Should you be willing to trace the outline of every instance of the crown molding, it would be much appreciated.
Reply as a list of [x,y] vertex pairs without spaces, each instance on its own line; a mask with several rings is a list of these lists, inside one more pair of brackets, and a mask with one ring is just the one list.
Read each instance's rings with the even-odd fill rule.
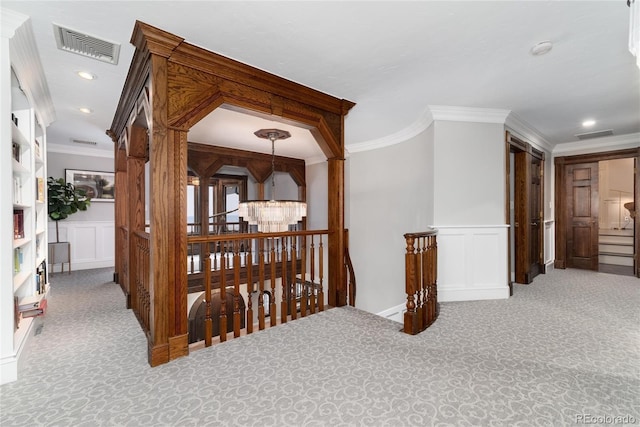
[[560,143],[555,146],[552,152],[553,156],[588,154],[593,153],[640,147],[640,133],[631,133],[633,134],[619,135],[572,142]]
[[[41,124],[46,127],[55,120],[55,111],[35,40],[30,19],[24,15],[2,8],[1,12],[2,36],[9,38],[9,46],[11,62],[23,90]],[[5,24],[9,25],[7,29],[4,28]]]
[[507,117],[511,110],[481,108],[429,105],[428,107],[415,122],[406,128],[395,133],[378,139],[349,145],[346,148],[349,154],[381,148],[405,142],[425,131],[435,120],[481,123],[491,123],[504,124]]
[[511,111],[502,109],[479,108],[451,106],[433,105],[429,105],[433,120],[442,121],[456,121],[465,122],[488,123],[493,123],[504,124],[507,117]]
[[114,154],[113,151],[103,150],[95,148],[82,147],[78,147],[60,144],[48,143],[47,146],[47,153],[51,152],[56,153],[83,156],[105,158],[114,158]]
[[426,109],[417,120],[407,127],[397,132],[378,139],[352,144],[345,147],[349,154],[376,149],[394,145],[405,142],[426,130],[433,122],[433,117],[429,109]]
[[537,148],[551,153],[554,147],[545,137],[532,126],[521,118],[516,113],[511,112],[506,119],[505,124],[506,128],[515,135],[537,147]]
[[5,8],[0,8],[0,31],[1,37],[9,39],[13,37],[17,28],[18,28],[30,18],[28,16]]

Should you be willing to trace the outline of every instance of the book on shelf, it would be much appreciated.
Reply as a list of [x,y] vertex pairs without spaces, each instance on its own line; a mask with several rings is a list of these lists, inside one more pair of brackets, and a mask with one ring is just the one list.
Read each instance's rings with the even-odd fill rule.
[[21,312],[31,309],[39,307],[41,302],[45,299],[37,295],[31,295],[33,296],[28,296],[18,300],[18,310]]
[[18,143],[14,142],[12,144],[12,153],[13,159],[20,163],[21,157],[21,153],[20,146]]
[[21,314],[19,310],[19,298],[16,296],[14,296],[14,331],[18,329],[21,318]]
[[22,184],[21,177],[19,176],[14,176],[13,179],[14,189],[13,196],[14,204],[21,204],[22,200]]
[[48,289],[48,283],[46,282],[47,276],[47,265],[45,260],[36,268],[36,290],[37,294],[45,294]]
[[36,306],[31,307],[27,307],[23,310],[19,309],[20,314],[22,318],[34,317],[43,315],[46,313],[47,303],[47,299],[43,298],[38,302]]
[[38,201],[43,202],[44,202],[44,178],[40,177],[36,177],[36,197]]
[[23,261],[23,253],[22,248],[18,248],[14,249],[14,273],[18,273],[22,271]]
[[14,239],[21,239],[25,237],[24,230],[24,211],[20,209],[14,209],[13,214],[13,219]]
[[34,149],[35,155],[38,159],[39,158],[41,157],[41,153],[40,144],[38,140],[35,140]]

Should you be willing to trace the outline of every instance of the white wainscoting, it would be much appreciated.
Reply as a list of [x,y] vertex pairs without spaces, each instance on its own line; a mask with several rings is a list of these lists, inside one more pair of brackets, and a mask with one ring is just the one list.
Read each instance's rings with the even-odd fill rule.
[[443,226],[433,225],[438,231],[437,241],[438,247],[438,301],[459,301],[509,298],[508,273],[507,241],[508,225],[466,226]]
[[544,253],[544,258],[545,268],[547,272],[548,272],[554,268],[555,258],[555,220],[544,220],[544,244],[545,248]]
[[[115,265],[115,226],[113,221],[80,221],[64,220],[59,222],[59,227],[60,241],[70,242],[71,248],[71,271],[97,268],[112,267]],[[54,222],[49,221],[48,226],[48,230],[49,242],[56,242],[56,228]],[[59,272],[61,267],[58,263],[51,271]],[[65,271],[67,267],[65,264]]]
[[406,303],[403,303],[385,310],[376,314],[379,316],[401,323],[404,323],[404,314],[407,310],[406,307]]

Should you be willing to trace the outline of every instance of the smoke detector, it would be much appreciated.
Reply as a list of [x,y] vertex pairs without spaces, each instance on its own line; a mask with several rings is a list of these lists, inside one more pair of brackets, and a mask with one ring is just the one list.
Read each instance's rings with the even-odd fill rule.
[[536,44],[531,48],[530,53],[534,56],[539,56],[543,55],[547,53],[551,50],[553,46],[552,42],[547,40],[548,41],[543,41]]

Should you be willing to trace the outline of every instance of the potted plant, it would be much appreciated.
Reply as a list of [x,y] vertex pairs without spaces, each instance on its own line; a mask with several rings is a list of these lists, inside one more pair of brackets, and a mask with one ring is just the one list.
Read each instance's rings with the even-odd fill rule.
[[78,211],[86,211],[90,203],[90,197],[87,197],[85,191],[80,189],[76,189],[72,183],[65,183],[63,178],[56,179],[52,177],[48,177],[47,181],[48,191],[48,216],[56,223],[56,243],[59,242],[59,232],[58,221],[65,219]]
[[49,243],[50,250],[49,257],[51,258],[50,263],[62,263],[64,271],[64,262],[69,263],[69,271],[71,270],[70,265],[70,244],[67,242],[59,242],[59,229],[58,222],[67,218],[78,211],[86,211],[90,203],[90,197],[87,197],[85,191],[77,188],[71,183],[65,183],[63,178],[56,179],[52,177],[48,177],[47,181],[48,193],[48,217],[55,222],[56,230],[56,242]]

